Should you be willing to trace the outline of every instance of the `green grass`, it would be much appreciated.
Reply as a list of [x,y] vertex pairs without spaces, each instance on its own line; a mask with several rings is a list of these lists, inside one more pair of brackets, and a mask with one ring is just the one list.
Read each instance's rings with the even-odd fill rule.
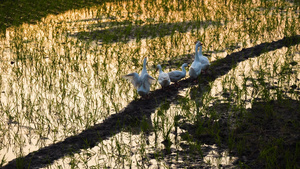
[[[251,168],[299,168],[299,142],[293,137],[299,129],[296,103],[299,103],[299,44],[270,51],[267,47],[259,56],[239,62],[221,62],[227,55],[268,42],[277,41],[285,37],[299,35],[299,4],[283,1],[259,1],[255,3],[251,1],[180,1],[170,1],[166,0],[149,2],[113,1],[100,2],[92,1],[72,1],[38,2],[25,1],[14,3],[5,0],[0,6],[0,25],[1,29],[0,48],[0,80],[1,98],[0,111],[2,119],[0,123],[0,167],[16,157],[18,167],[22,168],[24,164],[22,157],[31,152],[66,139],[94,126],[122,111],[132,101],[142,102],[133,86],[121,77],[128,73],[141,71],[143,58],[148,57],[148,71],[151,76],[158,77],[154,66],[160,63],[166,72],[177,69],[185,62],[191,63],[194,53],[194,42],[198,39],[204,43],[203,53],[208,56],[214,70],[209,70],[213,75],[201,75],[197,85],[180,88],[179,93],[175,98],[166,98],[150,117],[145,117],[140,121],[129,125],[130,129],[117,126],[115,130],[122,128],[120,132],[112,133],[112,137],[100,141],[93,147],[86,141],[86,148],[79,153],[72,153],[54,162],[48,168],[99,168],[112,167],[121,168],[158,166],[164,168],[195,166],[199,167],[212,166],[221,167],[229,166]],[[203,161],[211,152],[208,147],[213,147],[219,155],[216,159],[208,162]],[[223,152],[228,152],[232,160],[228,163],[222,161]],[[213,74],[228,70],[229,72],[217,78]],[[157,83],[151,86],[151,90],[157,90],[161,87]]]

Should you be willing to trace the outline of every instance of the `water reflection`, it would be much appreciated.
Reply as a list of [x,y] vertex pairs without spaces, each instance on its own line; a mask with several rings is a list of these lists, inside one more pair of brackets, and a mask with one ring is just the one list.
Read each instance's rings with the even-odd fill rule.
[[[126,128],[132,125],[135,126],[140,126],[142,121],[146,118],[150,118],[150,116],[156,109],[166,98],[173,99],[177,94],[176,90],[171,91],[157,90],[150,93],[150,100],[139,100],[131,102],[126,108],[117,114],[112,115],[101,123],[91,128],[84,131],[78,135],[69,137],[64,141],[45,148],[40,149],[37,154],[44,155],[49,155],[49,149],[66,145],[71,146],[70,143],[75,143],[76,145],[72,145],[73,149],[77,149],[78,150],[84,147],[87,141],[92,148],[99,140],[99,135],[101,139],[111,136],[114,133],[119,131],[123,128]],[[226,57],[231,58],[241,54],[242,52],[244,57],[253,57],[253,55],[247,53],[248,50],[243,50],[243,51],[230,55]],[[284,40],[272,43],[268,43],[269,50],[273,50],[281,45],[287,45],[283,43],[279,43]],[[181,87],[187,87],[191,85],[190,80],[188,79],[180,82]],[[220,71],[210,78],[206,78],[212,82],[216,77],[226,73]],[[59,150],[62,151],[56,155],[61,154],[62,156],[70,150],[65,148]],[[219,64],[212,63],[212,69],[218,67],[221,62],[216,62]],[[53,157],[53,156],[48,158],[48,160],[61,158],[57,156]],[[30,154],[24,158],[31,158],[35,154]],[[299,43],[299,41],[291,41],[294,43]],[[86,141],[79,139],[81,138],[86,138]],[[265,52],[265,50],[261,50],[260,52]],[[120,123],[120,119],[122,119],[122,123]],[[296,36],[291,38],[297,38]],[[261,46],[256,48],[262,48]],[[266,45],[265,43],[261,45]],[[116,122],[118,123],[116,126]]]

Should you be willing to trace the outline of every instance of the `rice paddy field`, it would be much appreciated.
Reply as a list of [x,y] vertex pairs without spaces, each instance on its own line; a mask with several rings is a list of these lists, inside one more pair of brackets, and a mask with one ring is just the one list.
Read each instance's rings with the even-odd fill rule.
[[[24,0],[17,3],[4,0],[0,6],[0,118],[0,168],[193,168],[300,168],[300,64],[300,9],[298,1],[278,0],[194,0],[122,1],[72,0],[47,2]],[[142,98],[130,83],[121,77],[132,72],[141,72],[144,58],[148,58],[147,69],[149,74],[157,79],[156,65],[161,64],[164,72],[179,70],[183,63],[191,64],[194,60],[196,39],[203,43],[203,53],[210,60],[211,66],[206,74],[201,74],[197,80],[190,79],[188,74],[178,85],[172,84],[163,90],[157,82],[152,85],[148,97]]]

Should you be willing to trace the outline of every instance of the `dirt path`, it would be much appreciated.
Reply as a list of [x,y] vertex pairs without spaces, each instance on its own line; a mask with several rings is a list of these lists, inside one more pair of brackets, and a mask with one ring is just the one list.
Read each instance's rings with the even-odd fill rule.
[[[13,168],[37,168],[44,167],[63,157],[68,154],[76,153],[80,152],[81,149],[92,148],[103,140],[108,138],[124,129],[129,129],[133,127],[137,128],[141,128],[141,123],[143,119],[149,120],[152,113],[167,99],[170,103],[176,100],[179,90],[172,85],[170,85],[168,90],[157,90],[150,93],[149,99],[141,99],[133,101],[126,107],[118,113],[111,116],[102,123],[96,125],[83,131],[77,135],[69,137],[62,141],[55,144],[53,144],[30,153],[27,156],[15,159],[11,161],[2,168],[10,169]],[[280,40],[269,43],[265,43],[233,53],[222,59],[213,62],[210,68],[212,73],[208,76],[202,76],[207,82],[211,82],[220,76],[227,74],[231,69],[235,65],[242,61],[259,56],[264,53],[285,47],[289,47],[300,43],[300,35],[290,37],[286,37]],[[189,79],[178,82],[181,86],[180,90],[197,84],[194,83]]]

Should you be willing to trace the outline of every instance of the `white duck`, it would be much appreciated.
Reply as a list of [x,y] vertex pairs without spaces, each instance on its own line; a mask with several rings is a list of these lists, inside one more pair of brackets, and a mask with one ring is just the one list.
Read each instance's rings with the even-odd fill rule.
[[138,73],[134,72],[124,76],[122,77],[130,81],[134,86],[137,90],[138,94],[142,96],[145,96],[149,93],[150,89],[150,85],[156,80],[148,74],[146,68],[147,57],[146,56],[143,63],[143,67],[140,77]]
[[[196,42],[195,51],[195,57],[194,61],[193,61],[191,66],[189,70],[189,75],[192,79],[196,79],[200,74],[202,69],[203,69],[204,63],[203,65],[200,61],[200,59],[198,55],[198,50],[197,52],[199,45],[200,47],[200,49],[201,51],[202,49],[201,43],[198,41]],[[201,52],[202,55],[202,50]]]
[[189,64],[185,63],[181,66],[182,70],[182,71],[177,70],[169,72],[168,74],[170,78],[171,82],[175,82],[175,83],[186,76],[186,72],[185,67],[189,66],[187,65]]
[[[202,69],[204,72],[205,74],[208,69],[210,65],[210,63],[207,57],[205,57],[202,53],[202,43],[199,41],[197,41],[196,43],[196,47],[198,43],[198,46],[196,51],[196,55],[197,55],[202,65]],[[198,51],[198,47],[200,47],[199,53]]]
[[159,64],[158,63],[157,67],[159,71],[159,75],[158,80],[159,83],[162,87],[163,88],[169,85],[171,81],[170,80],[169,74],[162,71],[161,65]]

